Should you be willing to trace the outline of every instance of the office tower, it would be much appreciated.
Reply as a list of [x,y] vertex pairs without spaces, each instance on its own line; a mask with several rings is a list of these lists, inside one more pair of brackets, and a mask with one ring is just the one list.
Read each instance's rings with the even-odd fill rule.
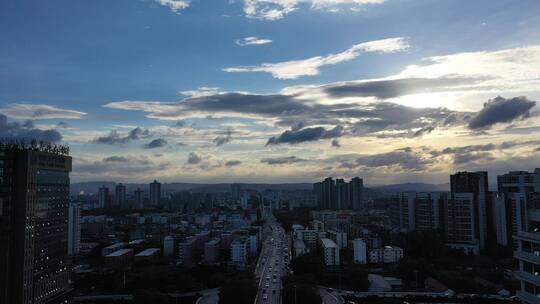
[[514,257],[518,260],[519,267],[515,277],[520,281],[520,287],[516,294],[520,298],[522,302],[527,304],[540,303],[538,295],[540,294],[540,257],[540,193],[530,192],[527,198],[528,203],[521,206],[520,212],[525,220],[524,224],[515,237],[518,241],[518,245],[517,249],[514,253]]
[[415,229],[415,217],[414,213],[415,209],[415,204],[416,192],[406,192],[393,196],[390,205],[390,218],[393,229],[397,229],[402,232],[407,232],[411,231]]
[[157,182],[159,181],[154,180],[151,184],[150,182],[150,205],[154,207],[159,205],[161,198],[161,183]]
[[144,207],[144,192],[142,189],[138,188],[138,189],[134,191],[134,204],[133,208],[138,209],[143,209]]
[[358,177],[353,177],[355,178],[352,178],[349,184],[350,194],[350,200],[351,208],[355,210],[360,210],[364,208],[365,207],[364,202],[364,198],[363,196],[364,194],[363,179],[362,179]]
[[350,185],[347,183],[342,179],[336,179],[336,190],[335,188],[336,195],[336,199],[335,208],[343,210],[344,209],[350,209]]
[[448,195],[448,193],[435,192],[433,193],[417,193],[414,202],[414,220],[415,230],[422,231],[440,230],[444,229],[444,222],[443,218],[444,214],[444,205]]
[[68,223],[68,255],[78,255],[80,247],[81,229],[81,205],[77,203],[69,204],[69,210],[68,214],[69,218]]
[[446,204],[444,220],[447,243],[448,246],[453,248],[462,250],[467,254],[479,254],[480,248],[480,242],[477,236],[478,227],[475,218],[475,212],[474,193],[452,193]]
[[115,207],[120,208],[125,208],[127,207],[126,202],[126,186],[121,183],[115,186]]
[[61,302],[69,288],[68,228],[69,178],[72,161],[68,155],[68,149],[64,147],[20,144],[0,143],[0,245],[0,303],[27,304],[40,304]]
[[473,196],[473,205],[474,235],[478,242],[481,250],[486,247],[488,235],[494,233],[488,222],[492,214],[491,205],[489,201],[488,180],[488,172],[457,172],[451,176],[451,190],[452,194],[459,193],[471,193]]
[[98,208],[110,208],[110,199],[109,188],[103,186],[99,188],[98,193]]
[[231,184],[231,198],[236,201],[240,199],[240,194],[241,188],[240,184],[238,184],[234,183],[236,184]]

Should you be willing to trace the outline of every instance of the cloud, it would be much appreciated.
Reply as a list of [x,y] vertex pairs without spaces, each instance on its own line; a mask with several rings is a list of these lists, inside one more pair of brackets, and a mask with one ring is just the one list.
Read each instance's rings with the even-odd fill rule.
[[87,115],[87,113],[74,110],[66,109],[59,108],[54,106],[42,104],[35,104],[13,103],[15,104],[10,104],[5,107],[0,108],[0,112],[10,117],[21,119],[79,119]]
[[300,162],[304,162],[307,160],[299,158],[295,156],[289,156],[287,157],[286,157],[265,158],[261,159],[261,163],[265,163],[269,165],[279,165],[296,163]]
[[243,66],[224,68],[223,71],[228,72],[264,72],[272,74],[273,78],[284,79],[295,79],[304,76],[311,76],[318,75],[322,66],[329,65],[333,65],[354,59],[363,53],[375,52],[378,53],[391,53],[398,52],[408,49],[409,45],[406,39],[401,37],[397,37],[360,43],[353,46],[345,51],[339,53],[322,56],[317,56],[301,60],[296,60],[274,63],[264,63],[260,65],[252,66]]
[[136,140],[150,136],[150,130],[144,129],[137,127],[132,130],[125,136],[120,136],[116,130],[112,130],[108,135],[101,137],[96,138],[94,141],[95,143],[112,145],[119,144],[124,144],[132,140]]
[[224,135],[220,135],[215,138],[214,137],[213,143],[217,144],[216,145],[216,146],[220,146],[224,144],[228,143],[232,140],[231,133],[232,135],[232,131],[229,128]]
[[111,156],[103,159],[104,162],[128,162],[128,158],[121,156]]
[[22,123],[16,122],[8,122],[7,118],[4,114],[0,114],[0,138],[9,138],[22,139],[26,141],[30,141],[35,140],[54,143],[60,142],[62,139],[62,135],[57,131],[52,129],[48,130],[42,130],[35,128],[34,124],[30,121],[26,121]]
[[242,162],[238,160],[232,160],[225,162],[225,166],[230,167],[237,166],[242,164]]
[[147,149],[151,149],[163,147],[167,145],[167,141],[164,139],[159,138],[159,139],[152,140],[152,141],[144,145],[146,146],[143,146]]
[[285,143],[290,144],[295,144],[304,142],[309,141],[316,141],[316,140],[333,138],[342,136],[344,128],[341,126],[336,126],[335,128],[328,130],[322,127],[308,128],[303,129],[295,131],[291,130],[288,130],[276,137],[272,137],[267,141],[266,145],[273,145]]
[[56,124],[56,128],[62,129],[66,129],[70,127],[70,125],[68,123],[64,122],[59,122]]
[[187,8],[190,4],[190,0],[156,0],[154,1],[161,5],[169,7],[174,13],[178,13],[182,10]]
[[426,169],[428,165],[432,163],[432,160],[426,157],[421,153],[410,148],[402,148],[391,152],[361,156],[355,160],[355,165],[374,168],[381,167],[397,167],[406,171],[421,171]]
[[326,93],[335,98],[354,97],[375,97],[379,99],[385,99],[394,98],[406,95],[446,90],[455,90],[462,89],[465,85],[469,86],[472,84],[487,80],[489,77],[461,77],[455,76],[444,76],[436,78],[400,78],[390,79],[354,81],[344,82],[323,86],[323,89]]
[[326,10],[335,11],[342,7],[354,8],[358,9],[367,4],[379,4],[384,2],[386,0],[244,0],[244,12],[246,17],[254,19],[269,20],[269,21],[278,20],[297,10],[301,4],[305,4],[309,6],[313,9]]
[[528,118],[530,115],[530,110],[536,105],[536,101],[531,101],[524,97],[515,97],[511,99],[506,99],[499,96],[484,103],[484,107],[470,121],[468,125],[470,129],[487,129],[498,123],[506,123],[514,121],[514,120]]
[[188,158],[187,163],[190,164],[195,165],[193,164],[198,164],[202,161],[202,157],[194,152],[191,152],[188,156]]
[[272,40],[268,39],[264,39],[253,36],[249,36],[251,37],[247,37],[240,39],[236,40],[235,43],[240,46],[256,45],[260,45],[272,43]]

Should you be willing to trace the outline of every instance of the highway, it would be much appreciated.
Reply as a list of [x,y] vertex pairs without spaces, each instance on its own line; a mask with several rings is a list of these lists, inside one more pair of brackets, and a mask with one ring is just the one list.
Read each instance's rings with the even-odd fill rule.
[[265,207],[262,212],[263,216],[266,220],[265,228],[266,232],[263,245],[259,259],[258,264],[255,269],[255,274],[259,279],[258,290],[255,304],[277,304],[281,303],[282,283],[282,277],[288,272],[289,251],[289,247],[284,230],[276,220],[269,208]]

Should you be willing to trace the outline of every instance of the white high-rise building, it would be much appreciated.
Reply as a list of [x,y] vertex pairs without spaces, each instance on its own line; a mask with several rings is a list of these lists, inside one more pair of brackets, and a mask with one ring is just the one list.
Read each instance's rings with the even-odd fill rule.
[[68,255],[77,255],[80,250],[81,226],[81,205],[77,203],[69,204],[68,217]]
[[355,239],[351,242],[353,242],[354,262],[357,263],[362,264],[366,264],[367,262],[367,248],[366,244],[363,240],[358,238],[359,239]]
[[168,257],[172,257],[174,254],[174,238],[171,236],[165,236],[163,240],[163,250],[164,256]]
[[339,248],[335,242],[330,239],[326,238],[321,238],[320,240],[322,253],[323,253],[325,265],[330,266],[336,266],[340,265],[340,259]]
[[246,267],[248,259],[248,242],[244,239],[236,239],[231,243],[230,252],[231,261],[233,265],[240,269],[244,269]]

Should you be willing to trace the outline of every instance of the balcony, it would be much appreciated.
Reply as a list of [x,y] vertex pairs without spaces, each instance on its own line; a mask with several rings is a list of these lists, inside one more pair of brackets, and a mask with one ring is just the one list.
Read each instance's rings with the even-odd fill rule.
[[515,274],[516,278],[521,281],[526,281],[530,283],[540,287],[540,277],[524,271],[516,271]]
[[514,258],[521,260],[522,260],[535,264],[540,265],[540,255],[536,255],[532,253],[521,251],[515,251],[514,254]]
[[521,299],[524,303],[531,304],[540,304],[540,298],[539,298],[533,294],[531,294],[527,292],[521,291],[517,291],[517,293],[516,293],[520,300]]
[[521,231],[514,237],[517,239],[528,241],[530,241],[540,243],[540,233],[538,232],[527,232]]

